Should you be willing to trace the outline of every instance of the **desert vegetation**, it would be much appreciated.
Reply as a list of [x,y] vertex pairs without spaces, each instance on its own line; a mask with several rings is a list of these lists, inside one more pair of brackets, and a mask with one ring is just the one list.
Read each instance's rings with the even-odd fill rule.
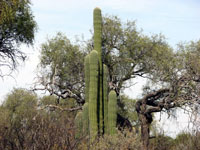
[[[199,113],[200,63],[200,41],[192,41],[186,44],[180,44],[176,50],[169,45],[163,35],[159,34],[148,36],[136,27],[135,21],[122,22],[117,16],[102,15],[101,8],[95,8],[93,12],[93,23],[92,38],[84,42],[84,44],[76,43],[72,43],[65,34],[59,32],[55,37],[48,39],[41,45],[40,58],[34,86],[30,89],[16,88],[9,92],[0,106],[0,149],[7,150],[35,150],[39,149],[52,150],[85,150],[89,149],[96,150],[200,150],[200,144],[198,140],[200,137],[198,119],[191,123],[197,128],[190,132],[183,132],[174,137],[167,136],[157,129],[156,122],[154,114],[158,112],[165,112],[176,115],[172,112],[178,108],[190,112],[194,118],[198,118]],[[20,50],[19,45],[24,44],[29,45],[33,44],[34,36],[37,29],[37,25],[30,9],[30,1],[9,0],[9,1],[0,0],[0,76],[10,75],[13,70],[15,70],[20,60],[25,61],[26,55]],[[143,93],[141,98],[135,99],[131,98],[122,92],[136,81],[138,77],[148,81],[143,89]],[[49,92],[45,95],[37,94],[38,91]],[[6,67],[9,74],[3,72]]]

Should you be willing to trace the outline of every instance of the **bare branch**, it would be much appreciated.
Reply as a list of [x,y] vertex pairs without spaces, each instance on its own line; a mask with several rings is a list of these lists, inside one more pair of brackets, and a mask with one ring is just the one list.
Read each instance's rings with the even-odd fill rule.
[[40,109],[44,109],[49,108],[53,110],[57,109],[61,111],[61,112],[66,111],[72,112],[75,111],[83,109],[82,108],[82,107],[68,108],[63,108],[56,105],[46,105]]

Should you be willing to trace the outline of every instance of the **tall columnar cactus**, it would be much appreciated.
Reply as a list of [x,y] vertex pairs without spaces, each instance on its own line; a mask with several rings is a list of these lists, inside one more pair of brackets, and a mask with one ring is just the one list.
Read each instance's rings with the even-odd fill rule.
[[98,90],[98,74],[99,76],[98,69],[99,69],[98,64],[98,52],[95,50],[93,50],[90,54],[89,58],[90,68],[90,79],[89,88],[89,114],[90,132],[91,140],[93,141],[96,136],[98,132],[97,112],[97,108]]
[[83,128],[83,132],[82,130],[83,133],[83,137],[84,136],[89,134],[89,118],[88,114],[89,116],[88,108],[89,110],[88,103],[88,102],[84,104],[82,110],[83,108],[82,118],[83,126],[82,124]]
[[85,102],[89,102],[89,84],[90,76],[90,72],[89,69],[90,71],[89,67],[90,69],[89,62],[89,56],[88,54],[85,58],[84,63],[84,68],[85,82]]
[[107,128],[108,123],[107,125],[108,119],[108,69],[106,65],[104,63],[103,68],[103,98],[104,102],[103,100],[104,108],[104,116],[103,114],[104,118],[104,132],[107,133],[107,130],[108,126]]
[[75,121],[75,125],[76,129],[75,138],[80,138],[82,136],[83,130],[82,114],[82,112],[80,111],[76,114]]
[[116,132],[117,114],[117,100],[116,93],[113,89],[112,92],[111,90],[109,94],[108,109],[108,133],[111,135],[115,134]]
[[102,51],[101,47],[102,43],[102,22],[101,11],[99,8],[95,8],[94,11],[94,49],[96,50],[91,51],[90,54],[85,57],[84,67],[85,71],[85,102],[86,102],[83,107],[82,122],[82,127],[83,127],[81,136],[82,135],[86,135],[88,132],[88,120],[89,122],[89,126],[90,142],[93,142],[99,132],[101,136],[103,133],[114,134],[116,131],[116,124],[117,112],[116,93],[113,91],[110,92],[109,97],[109,102],[108,99],[108,79],[109,75],[107,66],[102,64]]
[[99,62],[99,93],[98,100],[99,106],[98,104],[99,110],[98,114],[99,126],[99,132],[102,133],[103,133],[103,93],[103,77],[102,60],[102,19],[101,10],[99,8],[95,8],[93,14],[94,33],[94,49],[97,50],[98,54]]

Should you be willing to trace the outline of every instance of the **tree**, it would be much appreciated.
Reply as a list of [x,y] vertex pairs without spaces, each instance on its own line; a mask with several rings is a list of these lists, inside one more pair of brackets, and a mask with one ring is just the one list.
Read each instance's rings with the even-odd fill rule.
[[[171,60],[172,54],[172,50],[165,41],[164,37],[160,35],[156,35],[149,37],[145,35],[140,31],[136,28],[135,22],[128,21],[127,23],[123,23],[118,17],[108,16],[103,17],[103,30],[102,45],[105,52],[103,55],[103,62],[108,66],[110,83],[109,82],[110,89],[114,89],[119,96],[120,91],[126,87],[125,82],[138,76],[148,77],[154,75],[155,70],[159,70],[159,68],[168,66],[167,62]],[[84,78],[83,59],[85,55],[93,49],[93,39],[87,41],[87,46],[81,45],[71,44],[67,37],[59,33],[54,38],[47,40],[47,42],[43,44],[42,43],[40,64],[39,66],[40,70],[39,80],[37,85],[43,86],[40,88],[36,87],[35,89],[47,90],[51,93],[63,98],[67,98],[71,97],[76,99],[78,103],[84,103]]]
[[[9,94],[8,94],[0,109],[0,114],[2,122],[0,125],[0,129],[2,132],[0,133],[0,137],[2,137],[0,140],[0,147],[3,149],[25,149],[24,144],[28,135],[30,134],[26,131],[30,129],[34,120],[33,118],[36,116],[37,112],[36,108],[37,106],[37,96],[34,94],[26,90],[22,89],[15,89]],[[6,120],[2,120],[5,116]]]
[[[169,60],[171,60],[173,53],[172,49],[167,43],[163,35],[157,35],[147,36],[142,33],[142,31],[137,29],[135,21],[128,21],[124,24],[117,16],[105,16],[103,19],[103,38],[102,42],[103,50],[105,53],[103,59],[104,62],[108,67],[110,78],[110,87],[115,89],[118,95],[122,89],[126,88],[126,81],[130,81],[138,76],[148,78],[156,77],[159,72],[155,70],[162,68],[167,67]],[[88,49],[93,49],[92,45],[92,41],[91,39],[88,45]],[[155,76],[155,71],[158,73]]]
[[62,33],[58,33],[54,38],[50,39],[47,40],[47,42],[42,44],[41,49],[41,54],[39,67],[40,71],[38,75],[39,80],[38,84],[43,86],[40,88],[36,87],[36,89],[49,91],[51,94],[55,94],[59,99],[61,98],[65,99],[69,98],[73,98],[77,100],[78,103],[83,103],[84,101],[83,97],[84,89],[84,73],[83,69],[84,63],[84,52],[80,51],[80,50],[78,45],[73,45],[66,36],[65,37]]
[[33,42],[36,30],[36,23],[30,7],[30,1],[28,0],[0,0],[0,68],[0,76],[4,76],[3,69],[7,69],[10,71],[15,70],[19,60],[25,61],[26,57],[25,53],[20,50],[19,46],[22,44],[30,45],[34,43]]
[[149,146],[149,127],[153,120],[152,115],[153,113],[158,112],[165,111],[169,111],[174,108],[179,107],[181,108],[185,106],[194,107],[192,106],[197,105],[200,103],[199,99],[200,95],[199,91],[200,79],[200,71],[198,66],[200,65],[200,54],[199,56],[200,41],[195,42],[191,42],[190,44],[182,45],[178,47],[182,50],[180,51],[174,52],[174,57],[175,63],[171,64],[169,63],[170,68],[163,68],[158,72],[165,72],[155,80],[150,80],[155,83],[145,89],[146,91],[143,98],[137,101],[136,106],[136,110],[138,114],[141,125],[141,132],[144,149],[148,150]]

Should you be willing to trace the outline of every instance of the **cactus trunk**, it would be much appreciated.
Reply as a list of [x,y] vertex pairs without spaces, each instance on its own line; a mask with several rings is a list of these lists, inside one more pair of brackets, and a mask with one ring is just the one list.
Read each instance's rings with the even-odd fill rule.
[[101,10],[99,8],[95,8],[93,13],[94,29],[94,49],[97,50],[98,54],[99,62],[99,86],[98,103],[98,110],[99,108],[98,114],[99,130],[100,134],[103,134],[103,78],[102,59],[102,21]]

